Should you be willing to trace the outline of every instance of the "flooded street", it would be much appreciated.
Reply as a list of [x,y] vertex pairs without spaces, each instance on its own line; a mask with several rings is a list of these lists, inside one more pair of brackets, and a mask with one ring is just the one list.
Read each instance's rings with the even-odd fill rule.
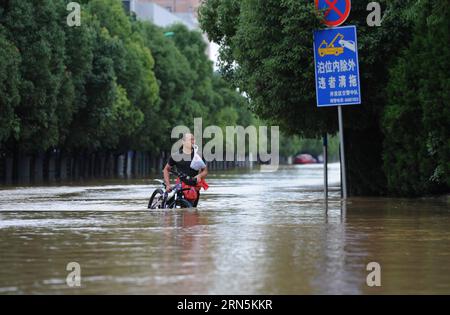
[[[450,204],[446,200],[426,199],[352,198],[344,205],[340,201],[338,164],[331,164],[330,169],[330,196],[327,212],[323,197],[322,165],[300,166],[285,166],[275,173],[236,171],[212,173],[208,178],[210,189],[202,195],[198,209],[155,211],[146,210],[149,195],[158,186],[151,180],[108,181],[82,186],[5,188],[0,191],[0,294],[311,294],[450,293]],[[70,288],[66,283],[68,262],[78,262],[81,267],[81,287]],[[381,287],[368,287],[366,265],[377,261],[381,266]]]

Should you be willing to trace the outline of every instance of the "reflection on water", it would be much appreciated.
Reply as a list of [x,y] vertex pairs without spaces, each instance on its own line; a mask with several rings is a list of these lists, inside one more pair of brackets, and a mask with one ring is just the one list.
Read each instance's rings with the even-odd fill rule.
[[[203,193],[199,209],[185,209],[150,212],[145,209],[147,199],[155,186],[151,180],[81,186],[16,188],[1,190],[0,211],[0,294],[35,293],[75,294],[79,293],[170,294],[315,294],[450,293],[450,209],[448,201],[427,199],[353,198],[343,205],[339,197],[339,170],[337,165],[330,165],[331,189],[327,213],[323,198],[321,165],[283,167],[277,173],[235,172],[213,174],[209,179],[211,189]],[[382,270],[382,286],[377,289],[366,286],[367,264],[373,261],[380,263]],[[71,288],[66,285],[66,265],[73,260],[81,265],[81,288]]]

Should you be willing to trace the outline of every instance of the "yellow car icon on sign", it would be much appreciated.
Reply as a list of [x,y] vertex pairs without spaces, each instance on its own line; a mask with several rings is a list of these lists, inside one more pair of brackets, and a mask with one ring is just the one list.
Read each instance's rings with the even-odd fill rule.
[[344,36],[342,34],[338,33],[333,40],[332,40],[329,45],[324,39],[318,49],[319,55],[319,56],[323,57],[326,55],[332,55],[339,56],[339,55],[344,53],[344,48],[343,46],[339,47],[335,47],[334,44],[339,38],[339,41],[343,40]]

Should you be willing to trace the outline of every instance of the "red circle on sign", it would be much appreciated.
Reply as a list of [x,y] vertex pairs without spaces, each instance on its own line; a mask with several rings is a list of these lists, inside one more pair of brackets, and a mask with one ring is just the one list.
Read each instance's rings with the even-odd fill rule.
[[[345,22],[349,15],[351,10],[351,1],[349,0],[325,0],[325,2],[329,5],[329,9],[325,12],[324,24],[325,24],[332,27],[339,26]],[[338,20],[330,21],[326,19],[326,15],[332,10],[335,11],[340,17]],[[343,13],[335,7],[338,1],[345,1],[346,5],[345,12]],[[316,9],[319,9],[319,1],[321,0],[315,0]]]

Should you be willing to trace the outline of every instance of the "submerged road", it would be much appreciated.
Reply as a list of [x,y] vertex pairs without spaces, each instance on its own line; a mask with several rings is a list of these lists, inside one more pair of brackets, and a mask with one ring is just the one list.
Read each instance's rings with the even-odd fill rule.
[[[339,166],[333,163],[330,167],[330,199],[327,207],[323,200],[321,165],[281,167],[276,173],[261,173],[257,171],[233,171],[211,174],[208,179],[211,188],[202,195],[199,208],[158,211],[146,210],[148,198],[157,185],[151,180],[105,181],[80,185],[9,188],[0,191],[0,294],[300,294],[450,293],[450,204],[445,200],[425,199],[352,198],[346,203],[341,203],[339,189]],[[381,287],[368,287],[366,265],[375,261],[381,265]],[[77,262],[81,268],[81,287],[68,287],[66,265],[71,262]]]

